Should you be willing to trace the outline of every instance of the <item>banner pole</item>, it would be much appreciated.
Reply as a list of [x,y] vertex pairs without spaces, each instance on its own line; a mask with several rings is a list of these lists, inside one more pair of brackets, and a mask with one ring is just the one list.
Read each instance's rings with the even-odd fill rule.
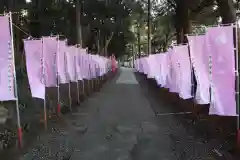
[[[82,91],[84,95],[84,99],[85,97],[85,88],[84,77],[82,75],[82,81],[81,79],[82,83],[82,87],[81,85],[82,88]],[[81,67],[83,67],[83,56],[80,56]],[[82,72],[82,69],[81,70]]]
[[79,86],[78,79],[77,82],[77,99],[79,105],[80,103],[80,99]]
[[195,98],[194,100],[195,94],[195,88],[194,73],[194,68],[192,62],[191,53],[191,49],[189,41],[187,41],[188,51],[189,60],[190,64],[191,76],[191,95],[193,98],[193,105],[192,112],[194,117],[197,118],[196,109]]
[[94,90],[94,85],[93,72],[93,66],[90,62],[90,68],[91,82],[91,86],[93,92]]
[[97,67],[98,72],[97,77],[97,91],[99,91],[100,87],[100,76],[99,78],[100,74],[100,71],[101,73],[100,68],[100,64],[98,62]]
[[80,104],[80,97],[79,88],[78,77],[78,73],[76,65],[77,66],[78,65],[78,61],[77,61],[76,57],[78,54],[78,48],[76,44],[76,52],[74,56],[75,58],[74,63],[75,61],[75,72],[76,76],[77,88],[77,103]]
[[89,58],[89,56],[86,62],[86,63],[88,66],[88,82],[87,80],[88,84],[87,83],[88,86],[88,94],[89,96],[91,92],[91,88],[90,79],[91,81],[90,74],[90,69]]
[[57,78],[57,113],[60,118],[61,114],[61,110],[60,97],[60,78],[58,70],[59,60],[60,47],[59,38],[59,34],[57,37],[57,52],[55,56],[57,60],[56,64],[55,62],[56,67],[55,68],[57,72],[56,71],[57,76],[56,74]]
[[44,98],[44,126],[47,131],[47,115],[46,102],[46,98]]
[[[44,64],[45,66],[44,61],[44,41],[42,37],[42,69],[44,81],[44,85],[46,89],[46,75]],[[47,114],[46,99],[46,95],[45,93],[44,104],[44,124],[46,130],[47,128]]]
[[98,72],[97,65],[97,61],[95,61],[94,64],[94,72],[95,70],[94,77],[94,91],[96,92],[97,91],[98,79]]
[[235,34],[234,32],[235,36],[234,35],[235,39],[235,60],[236,58],[235,63],[235,68],[236,84],[236,103],[237,119],[237,145],[239,149],[240,147],[240,121],[239,112],[240,108],[239,103],[240,98],[239,95],[239,64],[238,60],[239,62],[238,53],[238,23],[236,23],[235,26]]
[[68,85],[69,99],[69,108],[72,113],[72,104],[71,91],[71,84],[70,79]]
[[22,136],[22,132],[20,116],[19,106],[18,93],[17,82],[16,78],[15,61],[15,55],[14,46],[13,33],[13,29],[12,24],[13,26],[12,18],[12,14],[13,13],[9,12],[10,28],[11,40],[12,48],[11,46],[12,60],[13,73],[14,79],[14,92],[16,99],[16,107],[17,117],[18,133],[18,142],[19,142],[18,144],[21,149],[23,146]]
[[64,64],[65,68],[65,78],[67,79],[68,83],[68,93],[69,103],[69,107],[70,111],[72,111],[71,108],[71,94],[70,81],[70,77],[68,73],[68,64],[66,56],[67,52],[64,52],[64,60],[65,66]]

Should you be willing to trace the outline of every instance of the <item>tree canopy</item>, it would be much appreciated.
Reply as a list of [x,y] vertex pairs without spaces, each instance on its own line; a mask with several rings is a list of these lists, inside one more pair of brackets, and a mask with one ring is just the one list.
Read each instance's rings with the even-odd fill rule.
[[135,10],[135,14],[138,14],[134,18],[137,24],[135,28],[141,28],[135,33],[136,37],[140,37],[138,43],[136,39],[135,45],[136,43],[140,49],[138,52],[146,52],[143,46],[147,43],[147,40],[141,37],[146,37],[146,27],[147,17],[151,20],[151,43],[153,50],[152,54],[161,51],[165,51],[170,44],[174,42],[179,43],[186,43],[187,40],[185,35],[191,33],[202,32],[204,27],[208,25],[215,25],[220,23],[227,24],[235,22],[237,20],[236,16],[239,12],[238,11],[236,15],[236,10],[239,11],[239,1],[231,0],[172,0],[151,0],[151,16],[149,17],[147,15],[147,0],[138,0],[140,9]]
[[[81,27],[81,38],[83,47],[88,47],[92,52],[100,54],[115,53],[117,56],[125,53],[125,47],[128,42],[133,40],[133,35],[130,29],[131,25],[131,21],[130,17],[132,13],[132,9],[134,5],[134,1],[120,0],[79,0],[79,4],[77,7],[77,0],[32,0],[27,2],[24,0],[1,0],[0,3],[1,8],[0,9],[2,13],[7,11],[18,12],[21,14],[14,14],[13,20],[14,24],[32,36],[37,38],[42,36],[46,36],[59,34],[64,36],[69,40],[68,44],[74,44],[78,43],[78,34],[77,30]],[[21,45],[21,39],[28,36],[15,28],[15,31],[19,45]],[[77,12],[80,13],[79,19],[81,25],[77,25]]]
[[[59,34],[68,39],[69,44],[81,43],[83,47],[87,47],[93,53],[105,55],[115,53],[117,57],[130,53],[129,48],[131,48],[131,52],[147,52],[147,35],[148,27],[147,23],[149,18],[151,22],[151,44],[154,52],[161,51],[165,51],[168,45],[174,40],[178,43],[182,43],[186,40],[184,35],[196,31],[196,26],[216,24],[221,20],[224,24],[236,21],[236,12],[239,8],[239,1],[231,0],[151,0],[151,14],[148,18],[148,0],[27,0],[0,0],[0,10],[2,13],[8,11],[19,12],[13,15],[13,22],[18,28],[14,27],[15,35],[15,39],[16,47],[18,51],[22,50],[22,39],[30,35],[34,37],[46,36]],[[133,44],[133,48],[128,46]]]

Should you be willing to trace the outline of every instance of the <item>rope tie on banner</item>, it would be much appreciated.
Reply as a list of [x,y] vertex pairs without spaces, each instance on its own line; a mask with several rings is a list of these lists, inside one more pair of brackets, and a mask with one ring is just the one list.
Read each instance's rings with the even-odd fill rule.
[[33,37],[31,35],[16,25],[17,24],[12,23],[14,27],[15,27],[21,31],[25,34],[30,37]]

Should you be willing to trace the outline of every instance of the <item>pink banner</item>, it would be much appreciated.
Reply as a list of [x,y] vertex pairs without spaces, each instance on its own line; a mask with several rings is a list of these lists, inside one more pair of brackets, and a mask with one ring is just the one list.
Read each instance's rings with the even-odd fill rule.
[[101,63],[101,57],[100,56],[96,56],[98,57],[98,76],[101,76],[101,67],[102,69],[101,65],[102,61]]
[[170,89],[169,91],[173,93],[179,93],[180,91],[179,83],[180,79],[180,75],[179,58],[179,54],[177,48],[176,50],[177,46],[174,46],[172,50],[172,51],[169,52],[171,67],[172,71],[171,69],[171,80],[172,80],[171,82]]
[[182,99],[187,99],[192,98],[191,91],[192,84],[191,79],[191,72],[190,59],[189,55],[188,46],[186,45],[182,45],[180,46],[176,46],[175,49],[177,51],[178,55],[178,60],[180,69],[179,72],[179,83],[178,81],[179,87],[179,97],[184,98]]
[[83,80],[82,74],[81,71],[81,60],[80,53],[81,55],[80,50],[80,48],[76,48],[76,54],[75,52],[76,60],[76,68],[77,80]]
[[101,67],[100,71],[100,75],[103,76],[105,73],[105,61],[104,57],[100,57],[100,62],[101,60],[100,65],[100,69]]
[[84,54],[83,57],[83,64],[84,78],[88,80],[90,79],[89,62],[88,58],[89,60],[88,56],[90,56],[88,54]]
[[96,55],[91,55],[91,59],[92,61],[91,65],[92,71],[92,77],[95,78],[97,77],[97,73],[96,75],[97,70],[96,66],[97,62],[95,56]]
[[235,87],[235,65],[233,33],[233,26],[226,26],[224,27],[215,27],[207,29],[207,41],[209,45],[208,50],[210,54],[212,63],[211,76],[211,100],[209,114],[212,114],[226,116],[237,116],[236,110]]
[[148,57],[143,57],[142,59],[143,69],[143,73],[146,75],[148,75],[149,71],[149,67],[148,64],[149,66],[148,61]]
[[43,37],[43,57],[44,61],[45,77],[45,82],[46,87],[53,87],[57,86],[57,59],[56,55],[58,50],[58,44],[56,38],[57,37]]
[[77,78],[76,80],[75,65],[75,60],[74,55],[75,47],[73,46],[67,46],[67,51],[66,55],[67,63],[67,71],[69,78],[70,81],[75,82],[76,82]]
[[169,49],[166,55],[166,64],[165,68],[167,73],[166,76],[166,83],[164,87],[169,89],[172,88],[172,69],[173,71],[172,66],[170,55],[171,53],[172,55],[171,51],[172,53],[172,49]]
[[139,60],[139,72],[141,73],[145,72],[143,70],[143,59],[141,57]]
[[78,59],[78,63],[80,67],[80,71],[82,79],[86,78],[85,77],[85,75],[83,69],[83,54],[85,53],[82,52],[82,48],[79,48],[79,54]]
[[157,64],[155,63],[157,63],[156,59],[156,55],[149,55],[148,59],[147,57],[148,69],[149,67],[147,75],[148,78],[152,78],[153,79],[154,77],[154,80],[157,75],[157,68],[156,70]]
[[161,71],[162,55],[164,54],[161,53],[159,54],[155,54],[155,62],[156,60],[155,67],[155,79],[158,85],[161,85],[162,81],[161,83],[162,80],[161,77],[162,79],[161,74],[162,74]]
[[134,61],[134,65],[135,71],[138,71],[139,73],[139,59],[137,59]]
[[87,79],[90,80],[92,79],[91,73],[92,75],[91,71],[92,73],[91,64],[91,59],[90,54],[87,54],[86,62],[87,70]]
[[70,82],[68,81],[67,70],[66,52],[66,41],[59,41],[59,51],[57,53],[57,60],[58,58],[57,65],[58,75],[60,79],[60,83],[63,84]]
[[93,55],[93,56],[95,63],[96,77],[100,76],[100,62],[101,64],[100,60],[100,56],[98,55]]
[[167,53],[162,53],[160,54],[159,55],[158,59],[160,66],[160,75],[159,79],[160,77],[159,84],[162,86],[160,87],[164,87],[166,84],[166,80],[168,72],[167,63],[167,58],[166,60],[167,56]]
[[1,29],[0,36],[0,50],[1,48],[0,57],[0,101],[2,101],[15,100],[14,87],[14,65],[11,41],[9,18],[8,16],[0,16],[0,31]]
[[209,62],[208,53],[206,50],[207,45],[205,43],[206,36],[205,35],[202,35],[198,36],[188,36],[188,39],[190,47],[190,55],[192,64],[194,71],[195,76],[197,81],[197,88],[195,98],[197,103],[200,104],[209,104],[210,102],[210,96],[209,89],[210,85],[209,76],[209,71],[208,66]]
[[24,42],[24,46],[26,57],[26,63],[28,78],[32,95],[32,97],[38,98],[45,99],[45,91],[44,78],[43,59],[42,44],[42,40],[25,40]]
[[80,49],[80,66],[82,77],[83,79],[87,79],[88,75],[88,67],[86,62],[87,60],[86,61],[87,57],[87,54],[86,49]]

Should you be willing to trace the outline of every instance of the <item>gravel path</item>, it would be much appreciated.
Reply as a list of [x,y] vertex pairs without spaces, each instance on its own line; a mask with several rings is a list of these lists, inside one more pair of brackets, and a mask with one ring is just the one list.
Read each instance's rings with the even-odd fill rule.
[[163,116],[156,116],[153,108],[158,108],[158,111],[165,113],[172,112],[165,104],[158,103],[147,95],[149,91],[147,85],[140,85],[138,81],[135,77],[132,69],[122,68],[120,76],[106,84],[100,92],[95,94],[86,101],[74,113],[65,115],[61,123],[51,125],[52,131],[39,136],[34,146],[19,159],[24,160],[113,160],[211,160],[213,159],[220,160],[221,155],[216,154],[217,150],[212,146],[201,139],[197,138],[185,128],[181,121],[173,115]]

